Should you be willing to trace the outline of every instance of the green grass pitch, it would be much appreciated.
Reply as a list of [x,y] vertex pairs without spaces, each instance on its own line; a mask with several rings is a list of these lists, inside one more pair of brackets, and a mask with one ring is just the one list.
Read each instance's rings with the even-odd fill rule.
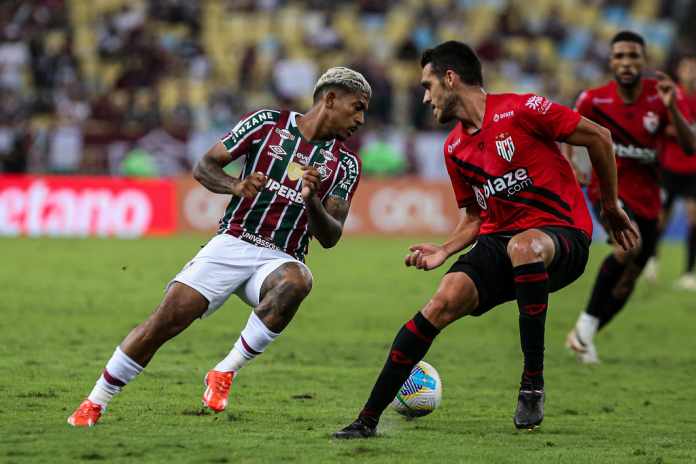
[[118,342],[158,304],[164,285],[206,240],[195,236],[162,239],[122,240],[0,239],[0,401],[0,463],[96,462],[237,463],[321,462],[650,463],[696,462],[696,337],[696,295],[671,290],[682,265],[682,250],[674,245],[663,247],[660,281],[656,286],[641,282],[629,306],[597,341],[603,365],[581,367],[563,347],[564,338],[586,300],[590,285],[607,247],[595,244],[587,274],[572,286],[552,296],[547,326],[546,418],[540,431],[518,433],[511,422],[521,362],[515,304],[505,305],[480,318],[466,318],[451,326],[439,337],[426,358],[441,374],[444,387],[442,407],[428,417],[407,421],[389,410],[380,424],[381,437],[367,441],[335,442],[328,435],[352,420],[366,398],[397,329],[427,301],[444,271],[423,272],[403,268],[402,260],[410,239],[349,238],[328,252],[315,245],[307,261],[315,276],[315,288],[291,325],[265,354],[246,367],[235,381],[228,411],[218,415],[200,413],[203,374],[227,353],[247,318],[250,309],[234,298],[209,319],[198,322],[160,351],[148,368],[114,400],[99,425],[90,430],[69,428],[65,420],[88,392]]

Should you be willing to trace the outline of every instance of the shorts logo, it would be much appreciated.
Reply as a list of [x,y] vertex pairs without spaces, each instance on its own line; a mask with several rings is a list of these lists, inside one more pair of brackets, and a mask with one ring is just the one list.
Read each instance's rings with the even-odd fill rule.
[[512,197],[525,190],[529,187],[533,185],[533,180],[529,177],[528,172],[525,168],[519,168],[515,170],[507,172],[500,176],[488,179],[482,186],[473,186],[476,198],[478,204],[483,210],[487,210],[487,199],[492,196],[496,196],[502,193],[505,197]]
[[643,123],[644,127],[649,133],[654,134],[657,130],[659,126],[659,116],[655,113],[649,110],[643,117]]
[[515,146],[512,137],[507,133],[502,133],[496,136],[496,147],[498,155],[500,156],[508,162],[512,162],[511,161],[514,155],[515,150]]
[[493,122],[497,122],[503,119],[509,118],[514,116],[514,111],[511,111],[513,110],[502,113],[495,113],[493,117]]
[[288,153],[281,147],[277,145],[270,145],[269,147],[270,153],[269,151],[270,156],[271,156],[277,160],[278,160],[282,161],[284,156]]
[[296,137],[292,134],[286,129],[276,128],[275,131],[281,138],[285,139],[289,139],[290,141],[294,141]]
[[461,138],[457,138],[453,143],[447,146],[447,150],[449,154],[452,154],[454,150],[461,142]]

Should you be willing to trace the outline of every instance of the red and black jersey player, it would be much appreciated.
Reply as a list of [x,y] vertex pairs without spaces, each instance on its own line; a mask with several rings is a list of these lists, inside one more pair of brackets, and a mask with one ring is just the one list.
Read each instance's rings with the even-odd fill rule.
[[514,423],[517,428],[533,428],[542,422],[544,397],[543,370],[544,335],[548,294],[569,285],[583,273],[587,261],[592,228],[590,216],[569,163],[557,148],[556,141],[586,146],[600,179],[604,214],[617,242],[629,248],[635,245],[636,232],[618,202],[616,170],[609,131],[566,108],[537,95],[489,94],[484,91],[480,61],[470,47],[460,42],[448,41],[424,52],[421,60],[424,103],[430,104],[437,122],[458,121],[444,144],[444,156],[461,212],[460,221],[448,240],[441,245],[423,244],[412,246],[405,260],[405,265],[428,271],[442,265],[448,258],[475,243],[474,247],[459,257],[443,278],[437,290],[428,302],[397,334],[382,371],[365,406],[353,423],[333,435],[338,438],[363,438],[375,435],[380,414],[392,400],[416,363],[424,357],[435,337],[449,324],[466,315],[478,316],[507,301],[518,300],[519,325],[524,364]]
[[[625,306],[644,267],[654,250],[658,235],[658,222],[661,206],[657,156],[668,140],[668,127],[673,127],[677,143],[687,153],[692,153],[696,147],[695,136],[687,121],[689,109],[670,77],[657,71],[657,79],[644,78],[642,74],[646,63],[645,42],[641,36],[631,31],[621,31],[611,41],[610,67],[615,79],[603,86],[587,90],[579,96],[576,108],[580,114],[608,128],[612,134],[617,162],[619,198],[640,233],[640,246],[628,251],[616,246],[602,264],[585,310],[567,337],[567,346],[576,352],[579,362],[594,363],[599,361],[594,341],[594,334],[609,322]],[[588,194],[596,209],[600,198],[596,173],[593,177]]]

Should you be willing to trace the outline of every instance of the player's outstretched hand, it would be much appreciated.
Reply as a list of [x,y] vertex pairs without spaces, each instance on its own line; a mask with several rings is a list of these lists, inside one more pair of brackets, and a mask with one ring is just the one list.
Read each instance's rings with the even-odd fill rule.
[[320,175],[318,171],[315,167],[311,166],[304,166],[303,169],[302,184],[302,188],[301,193],[304,200],[308,200],[319,188],[320,184]]
[[602,206],[601,218],[615,243],[618,243],[625,251],[633,248],[637,245],[639,238],[639,234],[635,226],[622,208],[617,205],[608,206]]
[[674,82],[668,75],[663,72],[659,71],[655,71],[656,76],[658,80],[657,89],[660,97],[666,107],[670,107],[674,102],[675,94],[675,90],[676,86]]
[[258,172],[253,173],[234,185],[233,190],[234,195],[246,198],[252,198],[258,194],[264,187],[268,178],[264,173]]
[[434,269],[438,267],[445,262],[448,257],[447,253],[441,245],[429,244],[416,244],[409,248],[410,252],[405,258],[405,265],[408,267],[415,267],[426,271]]

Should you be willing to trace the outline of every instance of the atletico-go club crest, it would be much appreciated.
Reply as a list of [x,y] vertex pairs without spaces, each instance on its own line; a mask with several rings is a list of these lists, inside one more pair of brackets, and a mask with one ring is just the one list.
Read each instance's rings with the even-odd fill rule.
[[495,140],[497,152],[499,156],[500,156],[508,162],[511,162],[513,156],[515,151],[514,143],[512,137],[507,133],[502,133],[497,135]]

